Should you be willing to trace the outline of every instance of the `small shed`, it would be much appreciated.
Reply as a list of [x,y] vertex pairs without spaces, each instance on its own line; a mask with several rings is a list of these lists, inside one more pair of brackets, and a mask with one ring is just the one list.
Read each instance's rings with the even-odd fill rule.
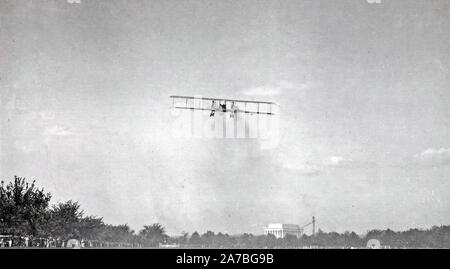
[[375,239],[371,239],[369,240],[368,241],[366,247],[370,249],[379,249],[381,248],[381,244],[379,240]]
[[67,249],[68,248],[72,248],[77,249],[81,248],[81,244],[79,240],[75,239],[69,239],[66,244]]

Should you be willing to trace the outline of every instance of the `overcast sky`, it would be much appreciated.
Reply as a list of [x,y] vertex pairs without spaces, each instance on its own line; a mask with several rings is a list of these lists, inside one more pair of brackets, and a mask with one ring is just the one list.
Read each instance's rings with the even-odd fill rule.
[[[78,200],[86,213],[104,217],[105,222],[115,224],[128,223],[134,230],[155,222],[161,222],[171,234],[209,230],[232,233],[262,233],[262,227],[272,222],[305,224],[315,215],[321,230],[342,232],[349,229],[361,233],[373,228],[402,230],[414,227],[421,228],[450,223],[450,70],[450,1],[364,1],[100,1],[86,0],[54,1],[10,1],[0,0],[0,177],[8,182],[15,175],[36,179],[38,184],[53,194],[53,201]],[[174,138],[171,132],[175,116],[171,112],[169,94],[207,96],[275,101],[280,104],[278,145],[267,148],[258,139],[214,139]]]

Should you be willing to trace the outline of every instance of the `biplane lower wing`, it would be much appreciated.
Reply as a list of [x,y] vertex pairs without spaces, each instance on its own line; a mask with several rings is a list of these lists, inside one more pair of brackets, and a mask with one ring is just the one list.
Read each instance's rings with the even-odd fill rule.
[[[226,112],[241,113],[254,114],[271,115],[275,115],[275,113],[269,112],[248,111],[243,110],[239,110],[233,111],[229,109],[228,108]],[[175,106],[172,108],[179,109],[194,110],[211,111],[213,110],[219,112],[224,112],[220,109],[203,108],[187,107],[181,107]]]

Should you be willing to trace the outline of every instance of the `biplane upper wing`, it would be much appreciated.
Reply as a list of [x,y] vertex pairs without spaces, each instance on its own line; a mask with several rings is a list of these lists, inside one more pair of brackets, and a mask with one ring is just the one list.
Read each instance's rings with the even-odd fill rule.
[[[173,95],[169,97],[172,99],[172,107],[176,109],[180,109],[201,110],[209,111],[213,110],[216,111],[242,113],[256,114],[271,115],[275,115],[272,106],[278,106],[278,104],[271,102],[264,101],[244,100],[232,99],[214,98],[204,97],[182,96],[177,96]],[[223,108],[219,105],[225,105],[225,108]],[[234,107],[232,110],[232,105]]]

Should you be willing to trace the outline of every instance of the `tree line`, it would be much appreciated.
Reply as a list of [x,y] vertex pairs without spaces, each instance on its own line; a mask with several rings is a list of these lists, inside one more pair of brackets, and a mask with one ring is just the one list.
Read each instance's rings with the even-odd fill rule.
[[189,248],[325,248],[364,248],[369,239],[378,239],[383,246],[394,248],[450,248],[450,226],[435,226],[428,230],[411,229],[407,231],[397,232],[390,230],[372,230],[364,235],[359,235],[353,232],[340,233],[319,231],[313,235],[304,234],[298,238],[293,235],[287,235],[283,238],[277,238],[273,235],[255,235],[248,233],[240,235],[232,235],[208,231],[202,234],[196,231],[191,234],[185,233],[179,236],[167,236],[164,226],[158,223],[147,225],[137,232],[131,229],[127,224],[117,225],[106,224],[101,217],[85,215],[78,202],[68,201],[50,205],[51,194],[36,186],[34,181],[30,183],[24,178],[15,176],[14,180],[6,184],[2,181],[0,187],[0,235],[6,235],[31,238],[51,238],[62,242],[73,239],[95,242],[119,243],[143,247],[174,246]]
[[195,231],[190,237],[187,233],[183,236],[172,240],[186,247],[215,248],[366,248],[367,242],[371,239],[376,239],[381,242],[382,248],[450,248],[450,225],[446,226],[435,226],[428,230],[411,229],[407,231],[396,232],[389,229],[385,230],[372,230],[364,235],[359,235],[354,232],[346,232],[342,233],[332,232],[324,232],[319,229],[318,233],[311,235],[302,234],[298,239],[295,235],[288,234],[283,238],[276,238],[273,234],[263,235],[255,235],[247,233],[237,236],[232,236],[220,233],[216,234],[212,231],[208,231],[201,235]]
[[39,238],[51,238],[63,242],[71,239],[75,239],[95,242],[124,243],[133,245],[150,246],[157,246],[158,242],[163,241],[167,237],[164,227],[157,223],[145,226],[136,234],[127,224],[117,225],[106,224],[101,217],[93,216],[86,216],[78,203],[71,200],[50,205],[52,195],[41,188],[36,187],[35,182],[29,182],[24,178],[15,176],[14,180],[6,184],[2,180],[0,187],[0,235],[8,235],[18,237],[29,237],[31,240]]

